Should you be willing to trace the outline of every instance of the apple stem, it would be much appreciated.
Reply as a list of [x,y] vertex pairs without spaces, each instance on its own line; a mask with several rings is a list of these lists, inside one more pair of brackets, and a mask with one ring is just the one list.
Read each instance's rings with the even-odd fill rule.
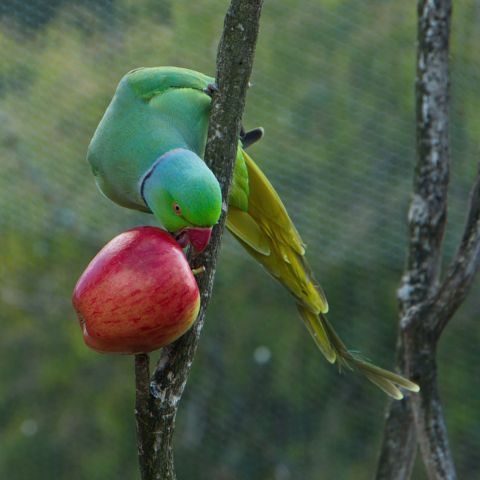
[[192,274],[196,276],[205,272],[205,266],[200,266],[200,267],[192,269]]

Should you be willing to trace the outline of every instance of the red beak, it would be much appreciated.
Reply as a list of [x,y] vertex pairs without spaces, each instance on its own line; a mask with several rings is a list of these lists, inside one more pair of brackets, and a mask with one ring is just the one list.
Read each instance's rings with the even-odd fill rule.
[[205,228],[193,227],[189,227],[182,229],[176,237],[177,242],[183,247],[185,247],[189,244],[191,244],[195,253],[201,253],[207,246],[209,242],[211,237],[212,227]]

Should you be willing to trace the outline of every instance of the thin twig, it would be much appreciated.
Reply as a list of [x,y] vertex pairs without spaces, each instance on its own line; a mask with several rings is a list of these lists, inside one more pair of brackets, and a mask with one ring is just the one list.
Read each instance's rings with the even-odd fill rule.
[[193,268],[205,267],[205,272],[197,278],[201,296],[201,306],[199,315],[192,329],[173,344],[164,348],[152,379],[149,406],[152,415],[148,430],[143,433],[153,437],[152,447],[148,453],[149,461],[154,467],[151,476],[142,477],[142,480],[175,480],[172,443],[176,414],[198,344],[213,286],[214,277],[227,210],[227,199],[232,178],[240,128],[240,123],[244,108],[246,93],[253,63],[254,52],[259,28],[259,21],[263,0],[233,0],[226,14],[223,32],[217,56],[217,70],[216,79],[218,90],[212,89],[213,97],[205,156],[205,160],[220,182],[224,202],[220,221],[213,231],[210,245],[203,254],[192,260],[191,264]]

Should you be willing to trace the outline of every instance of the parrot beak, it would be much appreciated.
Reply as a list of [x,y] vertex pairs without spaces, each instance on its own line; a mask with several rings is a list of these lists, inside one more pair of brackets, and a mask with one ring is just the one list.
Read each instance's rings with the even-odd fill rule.
[[197,254],[202,252],[207,246],[209,242],[211,237],[212,227],[203,228],[197,227],[188,227],[181,230],[176,236],[176,240],[182,248],[183,248],[191,244],[195,253]]

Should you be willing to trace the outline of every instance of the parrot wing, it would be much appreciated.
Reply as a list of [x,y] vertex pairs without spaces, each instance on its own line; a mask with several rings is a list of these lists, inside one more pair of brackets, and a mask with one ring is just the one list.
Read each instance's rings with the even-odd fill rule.
[[304,257],[305,247],[281,200],[271,184],[263,173],[250,157],[240,149],[237,158],[237,163],[244,161],[247,169],[249,190],[247,209],[243,208],[231,199],[227,219],[227,227],[242,245],[264,268],[290,291],[297,300],[297,308],[308,330],[322,353],[330,363],[338,362],[339,366],[360,371],[368,379],[390,396],[396,399],[404,398],[398,386],[415,392],[420,389],[416,384],[396,374],[383,369],[363,360],[360,356],[349,351],[337,334],[325,315],[328,310],[328,303],[320,286],[316,283]]
[[183,68],[175,67],[143,67],[131,71],[126,76],[128,83],[140,98],[147,101],[170,88],[189,88],[204,91],[210,84],[214,83],[214,78],[205,75],[195,71]]
[[319,286],[315,284],[311,273],[304,261],[305,248],[300,237],[276,191],[263,173],[248,155],[243,151],[239,151],[237,162],[243,160],[247,166],[249,191],[247,211],[245,211],[230,200],[233,212],[227,216],[227,227],[242,244],[268,271],[291,291],[300,303],[307,305],[315,313],[328,312],[328,305],[324,294]]

